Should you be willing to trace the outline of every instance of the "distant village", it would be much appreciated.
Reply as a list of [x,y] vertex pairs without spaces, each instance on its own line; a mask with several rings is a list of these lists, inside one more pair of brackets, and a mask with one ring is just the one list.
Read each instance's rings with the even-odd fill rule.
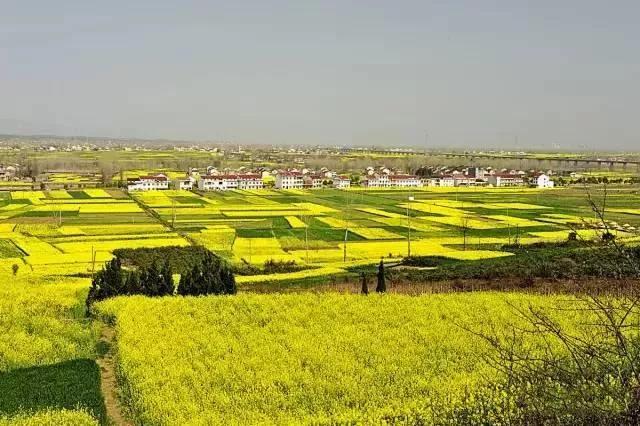
[[211,191],[223,191],[236,189],[245,190],[258,190],[267,188],[284,189],[315,189],[330,188],[345,189],[354,186],[370,188],[461,187],[508,187],[521,186],[543,188],[554,188],[553,171],[529,171],[470,167],[459,169],[435,168],[421,169],[421,175],[407,174],[400,170],[394,170],[383,166],[375,167],[369,166],[360,174],[345,175],[323,168],[319,170],[301,169],[272,170],[260,169],[249,171],[242,169],[231,172],[227,170],[221,171],[214,167],[209,167],[205,170],[192,168],[181,178],[172,180],[166,174],[159,174],[129,178],[127,182],[127,191],[137,191],[173,189]]

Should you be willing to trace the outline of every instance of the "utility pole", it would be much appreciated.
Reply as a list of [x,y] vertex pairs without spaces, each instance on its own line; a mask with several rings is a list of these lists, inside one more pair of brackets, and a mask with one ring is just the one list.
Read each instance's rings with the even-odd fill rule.
[[347,194],[347,204],[344,215],[343,214],[345,225],[345,233],[343,245],[343,262],[346,263],[347,259],[347,252],[348,230],[348,213],[350,205],[350,201],[349,194]]
[[407,257],[411,257],[411,227],[409,209],[410,211],[411,202],[414,201],[414,196],[409,196],[408,198],[407,209],[406,208],[407,216],[407,226],[408,230],[407,247]]
[[175,229],[176,213],[175,201],[176,200],[172,199],[172,228]]
[[509,246],[511,243],[511,234],[510,221],[509,208],[507,208],[507,220],[508,230]]
[[94,278],[95,268],[95,261],[96,255],[93,244],[91,249],[92,257],[92,271],[91,273],[92,277],[92,282]]
[[308,236],[308,216],[305,215],[304,217],[305,229],[305,239],[306,259],[306,263],[308,266],[309,262],[309,255]]
[[346,263],[347,259],[347,249],[348,231],[348,227],[346,227],[345,230],[345,234],[343,246],[343,262]]

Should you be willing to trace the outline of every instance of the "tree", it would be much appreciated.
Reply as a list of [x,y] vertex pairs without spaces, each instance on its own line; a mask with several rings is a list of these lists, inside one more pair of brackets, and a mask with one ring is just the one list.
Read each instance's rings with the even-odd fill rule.
[[93,302],[102,300],[122,294],[124,291],[124,278],[120,260],[117,257],[106,263],[102,270],[99,271],[94,277],[86,300],[87,312]]
[[387,292],[386,291],[386,281],[385,276],[384,265],[383,260],[381,260],[378,267],[377,278],[377,283],[376,292],[381,293]]
[[173,280],[173,273],[170,265],[168,261],[165,261],[160,276],[160,281],[158,287],[158,296],[173,295],[175,291],[175,286]]
[[140,282],[140,276],[138,272],[134,271],[130,271],[127,275],[125,282],[124,289],[124,294],[129,295],[142,294],[142,290]]
[[13,264],[12,267],[12,271],[14,276],[16,276],[19,270],[19,265],[17,264]]
[[368,281],[367,276],[365,272],[362,272],[361,275],[362,282],[361,293],[365,295],[368,295],[369,292],[368,287]]
[[155,262],[140,274],[140,286],[143,294],[147,296],[153,297],[161,295],[160,290],[162,279],[161,274]]
[[[492,419],[499,424],[570,424],[635,425],[640,423],[640,340],[637,332],[640,313],[640,289],[636,288],[640,276],[640,259],[636,250],[619,244],[614,238],[601,238],[602,244],[616,256],[601,256],[602,267],[619,272],[614,293],[608,293],[602,289],[578,288],[574,298],[555,308],[542,308],[531,304],[527,306],[512,306],[519,320],[510,326],[493,328],[488,332],[471,331],[483,339],[493,350],[487,354],[487,361],[504,375],[491,404],[511,407],[498,414],[504,418]],[[606,235],[610,234],[605,218],[606,187],[602,207],[588,193],[589,203]],[[575,318],[570,326],[566,321],[566,317]]]
[[186,296],[186,295],[195,296],[211,294],[235,294],[237,291],[234,275],[229,265],[217,256],[210,252],[205,255],[200,264],[196,264],[192,269],[182,276],[178,288],[178,294]]

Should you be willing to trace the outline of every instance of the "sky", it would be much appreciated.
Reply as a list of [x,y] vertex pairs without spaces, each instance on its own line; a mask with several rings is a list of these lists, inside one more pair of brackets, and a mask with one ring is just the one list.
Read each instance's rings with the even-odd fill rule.
[[156,138],[243,143],[404,146],[471,148],[640,150],[640,48],[640,1],[542,0],[475,0],[413,1],[347,0],[175,1],[155,0],[65,1],[3,0],[0,15],[0,133],[77,135],[134,138]]

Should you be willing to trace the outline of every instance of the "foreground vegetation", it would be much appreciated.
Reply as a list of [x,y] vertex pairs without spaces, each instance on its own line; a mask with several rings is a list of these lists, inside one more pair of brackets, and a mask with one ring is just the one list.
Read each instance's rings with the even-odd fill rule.
[[[465,400],[465,393],[485,385],[494,372],[481,358],[487,350],[480,339],[456,324],[474,325],[491,322],[499,326],[508,324],[514,314],[507,303],[552,307],[564,301],[559,298],[477,293],[473,294],[414,297],[394,295],[361,297],[335,294],[262,296],[256,295],[187,299],[150,299],[139,297],[113,299],[97,304],[101,315],[115,323],[118,336],[118,359],[125,397],[133,418],[144,424],[184,424],[193,423],[224,424],[365,422],[377,423],[385,419],[421,419],[432,423],[434,411],[451,411]],[[563,324],[571,324],[574,318],[564,315]]]
[[0,388],[0,424],[59,424],[72,421],[68,424],[90,424],[105,419],[105,410],[100,389],[100,376],[98,368],[94,360],[96,356],[97,326],[84,319],[82,301],[86,294],[87,282],[82,280],[51,281],[47,283],[35,283],[23,280],[0,284]]
[[[112,190],[5,193],[0,205],[0,270],[6,279],[0,289],[0,424],[87,424],[107,421],[96,360],[105,349],[98,344],[100,321],[85,316],[85,298],[92,282],[105,285],[101,264],[118,257],[115,292],[97,295],[93,313],[116,328],[118,378],[128,416],[140,424],[389,422],[525,423],[532,419],[560,422],[559,409],[543,397],[551,388],[565,405],[563,421],[580,423],[580,413],[628,424],[635,403],[626,383],[637,383],[635,364],[622,362],[619,349],[606,328],[591,336],[600,346],[567,351],[562,338],[546,339],[548,330],[521,331],[541,318],[568,335],[584,337],[584,325],[601,311],[575,308],[576,296],[558,296],[559,290],[573,292],[589,279],[601,290],[612,281],[619,288],[640,276],[632,265],[640,259],[634,227],[639,224],[638,195],[627,189],[611,192],[607,205],[607,224],[618,239],[631,244],[623,251],[584,241],[565,242],[574,228],[577,241],[598,237],[593,214],[582,193],[574,190],[346,191],[233,191],[213,194],[173,191],[129,195]],[[384,256],[391,293],[402,283],[438,284],[442,290],[503,289],[530,291],[543,279],[550,296],[515,293],[470,293],[411,297],[396,294],[360,296],[331,293],[255,295],[247,292],[313,288],[351,278],[350,288],[359,289],[359,273],[369,271]],[[534,368],[527,374],[510,375],[503,360],[519,356]],[[623,340],[629,349],[637,348],[637,313],[633,311]],[[546,369],[527,358],[552,354],[554,368]],[[585,370],[583,366],[594,354],[607,361]],[[236,281],[240,295],[191,297],[198,294],[236,293]],[[629,301],[629,293],[617,292],[616,304]],[[575,377],[581,377],[581,392],[571,388]],[[224,263],[224,275],[207,273]],[[581,354],[580,364],[566,357],[574,353]],[[562,280],[572,280],[580,286],[564,287]],[[210,249],[225,260],[208,258]],[[508,336],[516,334],[520,339],[512,346]],[[575,376],[577,370],[589,371],[590,376]],[[532,417],[532,408],[540,409],[541,417]],[[558,371],[572,373],[559,379]],[[598,408],[591,412],[579,404]],[[603,312],[620,312],[608,306]]]

